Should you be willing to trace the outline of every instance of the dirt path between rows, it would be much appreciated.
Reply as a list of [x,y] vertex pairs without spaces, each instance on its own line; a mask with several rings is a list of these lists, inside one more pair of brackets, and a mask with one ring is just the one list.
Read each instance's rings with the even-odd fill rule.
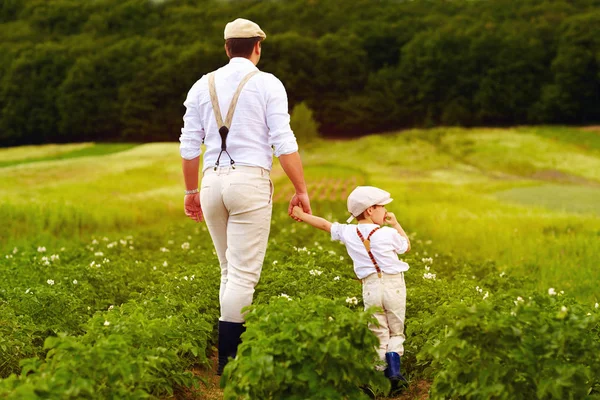
[[[172,398],[179,400],[195,400],[199,399],[210,400],[223,400],[223,391],[220,387],[220,377],[216,375],[217,359],[215,355],[211,360],[212,369],[201,368],[197,368],[191,371],[205,382],[199,390],[191,390],[187,389],[176,393]],[[425,380],[418,380],[411,383],[407,390],[399,396],[395,397],[378,397],[378,399],[384,400],[426,400],[430,398],[428,394],[431,383]]]

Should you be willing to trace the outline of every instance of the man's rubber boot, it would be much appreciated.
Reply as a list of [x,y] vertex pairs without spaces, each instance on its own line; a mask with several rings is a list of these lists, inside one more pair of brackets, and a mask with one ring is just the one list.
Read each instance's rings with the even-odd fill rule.
[[408,383],[404,376],[400,373],[401,367],[401,359],[398,353],[394,352],[387,352],[386,355],[386,359],[388,366],[385,371],[385,376],[390,380],[391,386],[391,390],[390,395],[394,395],[398,394],[406,387]]
[[238,345],[242,342],[240,336],[245,330],[243,323],[238,323],[223,321],[219,321],[218,334],[219,334],[218,341],[218,362],[217,375],[221,376],[226,365],[230,358],[236,358]]
[[375,393],[369,386],[361,386],[360,388],[362,392],[368,396],[370,400],[371,399],[375,399],[376,398]]

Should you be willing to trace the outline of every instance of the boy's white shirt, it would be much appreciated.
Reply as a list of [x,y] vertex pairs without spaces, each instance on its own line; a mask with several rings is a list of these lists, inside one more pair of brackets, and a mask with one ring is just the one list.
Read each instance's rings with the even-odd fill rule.
[[[366,240],[371,231],[379,226],[375,224],[341,224],[336,222],[331,225],[331,239],[335,241],[339,241],[345,244],[348,254],[354,262],[354,270],[358,278],[362,279],[376,272],[374,265],[370,258],[364,245],[356,231],[357,227]],[[409,266],[407,263],[398,259],[398,254],[402,254],[406,252],[408,248],[408,241],[394,229],[390,227],[381,227],[371,238],[371,251],[378,265],[382,271],[387,274],[397,274],[408,270]]]

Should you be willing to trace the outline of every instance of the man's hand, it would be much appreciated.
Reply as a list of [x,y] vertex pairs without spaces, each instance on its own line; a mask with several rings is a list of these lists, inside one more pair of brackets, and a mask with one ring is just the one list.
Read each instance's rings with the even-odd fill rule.
[[184,210],[186,215],[193,220],[197,222],[203,222],[203,214],[200,202],[200,193],[194,193],[196,194],[185,195],[184,200]]
[[398,223],[397,218],[396,220],[395,214],[391,212],[387,212],[385,216],[385,222],[390,225],[392,226],[396,226]]
[[288,209],[288,213],[291,217],[297,221],[301,221],[302,220],[293,215],[293,209],[296,205],[302,208],[303,212],[310,214],[312,214],[309,197],[307,193],[296,193],[292,198]]

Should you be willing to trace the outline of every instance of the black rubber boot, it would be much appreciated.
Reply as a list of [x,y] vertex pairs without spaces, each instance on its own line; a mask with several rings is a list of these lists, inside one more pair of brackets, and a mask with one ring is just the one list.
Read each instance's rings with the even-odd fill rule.
[[221,376],[226,365],[230,358],[235,358],[237,354],[237,350],[238,346],[241,342],[240,336],[245,330],[243,323],[238,323],[223,321],[219,321],[218,356],[218,362],[217,375]]
[[374,391],[368,386],[361,386],[360,388],[362,392],[368,396],[370,400],[371,399],[375,399],[376,397]]

